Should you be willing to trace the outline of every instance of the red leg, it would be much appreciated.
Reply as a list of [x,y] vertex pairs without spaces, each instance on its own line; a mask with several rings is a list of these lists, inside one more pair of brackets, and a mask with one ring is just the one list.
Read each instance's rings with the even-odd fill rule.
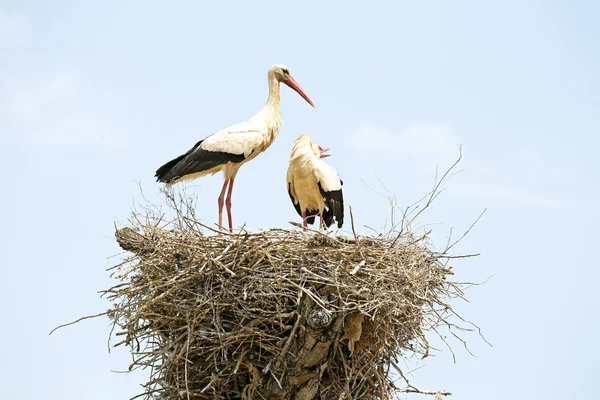
[[227,211],[229,227],[229,230],[232,234],[233,230],[232,225],[231,204],[231,198],[234,181],[234,177],[229,180],[229,187],[227,195],[225,202]]
[[320,226],[319,231],[322,232],[323,230],[323,216],[322,212],[319,213],[320,219]]
[[225,193],[229,180],[226,179],[223,185],[222,190],[218,199],[218,203],[219,215],[218,223],[219,229],[223,229],[222,220],[222,213]]
[[304,211],[302,212],[303,226],[303,230],[306,230],[307,226],[307,220],[306,211]]

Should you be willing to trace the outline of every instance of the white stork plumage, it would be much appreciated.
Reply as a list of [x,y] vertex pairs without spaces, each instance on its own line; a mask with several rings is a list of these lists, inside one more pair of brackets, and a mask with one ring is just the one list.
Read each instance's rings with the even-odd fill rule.
[[325,223],[327,228],[332,225],[335,220],[339,229],[343,226],[344,211],[342,187],[343,183],[335,170],[321,159],[331,155],[326,153],[329,149],[324,149],[313,143],[307,134],[301,134],[296,140],[292,152],[286,177],[288,194],[298,214],[302,217],[304,229],[309,224],[313,224],[316,216],[320,216],[320,231]]
[[219,216],[219,227],[222,228],[222,212],[226,190],[229,186],[225,202],[228,216],[229,230],[233,230],[231,211],[231,195],[235,177],[241,165],[251,160],[267,149],[274,141],[278,135],[279,128],[282,122],[280,112],[280,81],[293,89],[313,107],[315,106],[291,75],[288,69],[283,65],[273,65],[268,71],[269,96],[266,105],[256,114],[246,121],[217,132],[200,141],[192,148],[184,154],[166,163],[157,170],[155,176],[159,182],[165,182],[168,186],[184,180],[188,180],[223,171],[225,180],[218,200]]

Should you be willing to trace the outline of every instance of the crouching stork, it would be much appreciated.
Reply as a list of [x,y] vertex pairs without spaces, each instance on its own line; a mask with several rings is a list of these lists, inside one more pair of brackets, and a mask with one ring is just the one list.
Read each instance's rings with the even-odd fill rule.
[[343,183],[335,170],[321,159],[331,155],[326,153],[331,149],[324,149],[313,143],[308,135],[302,134],[296,140],[292,152],[286,178],[288,192],[293,205],[303,221],[303,226],[306,230],[307,224],[313,224],[318,214],[320,218],[320,231],[324,224],[328,229],[336,220],[338,228],[343,226],[344,210],[342,187]]

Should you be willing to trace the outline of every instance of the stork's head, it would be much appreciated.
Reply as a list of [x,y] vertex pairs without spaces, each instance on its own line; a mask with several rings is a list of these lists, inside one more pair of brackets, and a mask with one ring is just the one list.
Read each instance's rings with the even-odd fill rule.
[[299,135],[295,142],[294,148],[292,152],[292,157],[294,154],[301,155],[309,155],[312,153],[315,157],[320,158],[325,158],[330,156],[330,154],[325,153],[331,149],[329,148],[324,149],[317,144],[313,143],[311,139],[307,134],[303,133],[304,134]]
[[294,90],[302,97],[312,106],[314,107],[313,103],[300,86],[294,79],[290,73],[288,68],[281,64],[276,64],[270,68],[268,73],[270,78],[272,75],[277,81],[285,84]]

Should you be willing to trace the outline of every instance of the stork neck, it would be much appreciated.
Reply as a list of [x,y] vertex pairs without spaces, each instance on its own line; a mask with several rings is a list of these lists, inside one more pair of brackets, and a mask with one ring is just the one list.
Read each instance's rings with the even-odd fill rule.
[[280,102],[280,85],[278,80],[273,76],[269,76],[269,97],[267,102],[267,106],[279,112]]

